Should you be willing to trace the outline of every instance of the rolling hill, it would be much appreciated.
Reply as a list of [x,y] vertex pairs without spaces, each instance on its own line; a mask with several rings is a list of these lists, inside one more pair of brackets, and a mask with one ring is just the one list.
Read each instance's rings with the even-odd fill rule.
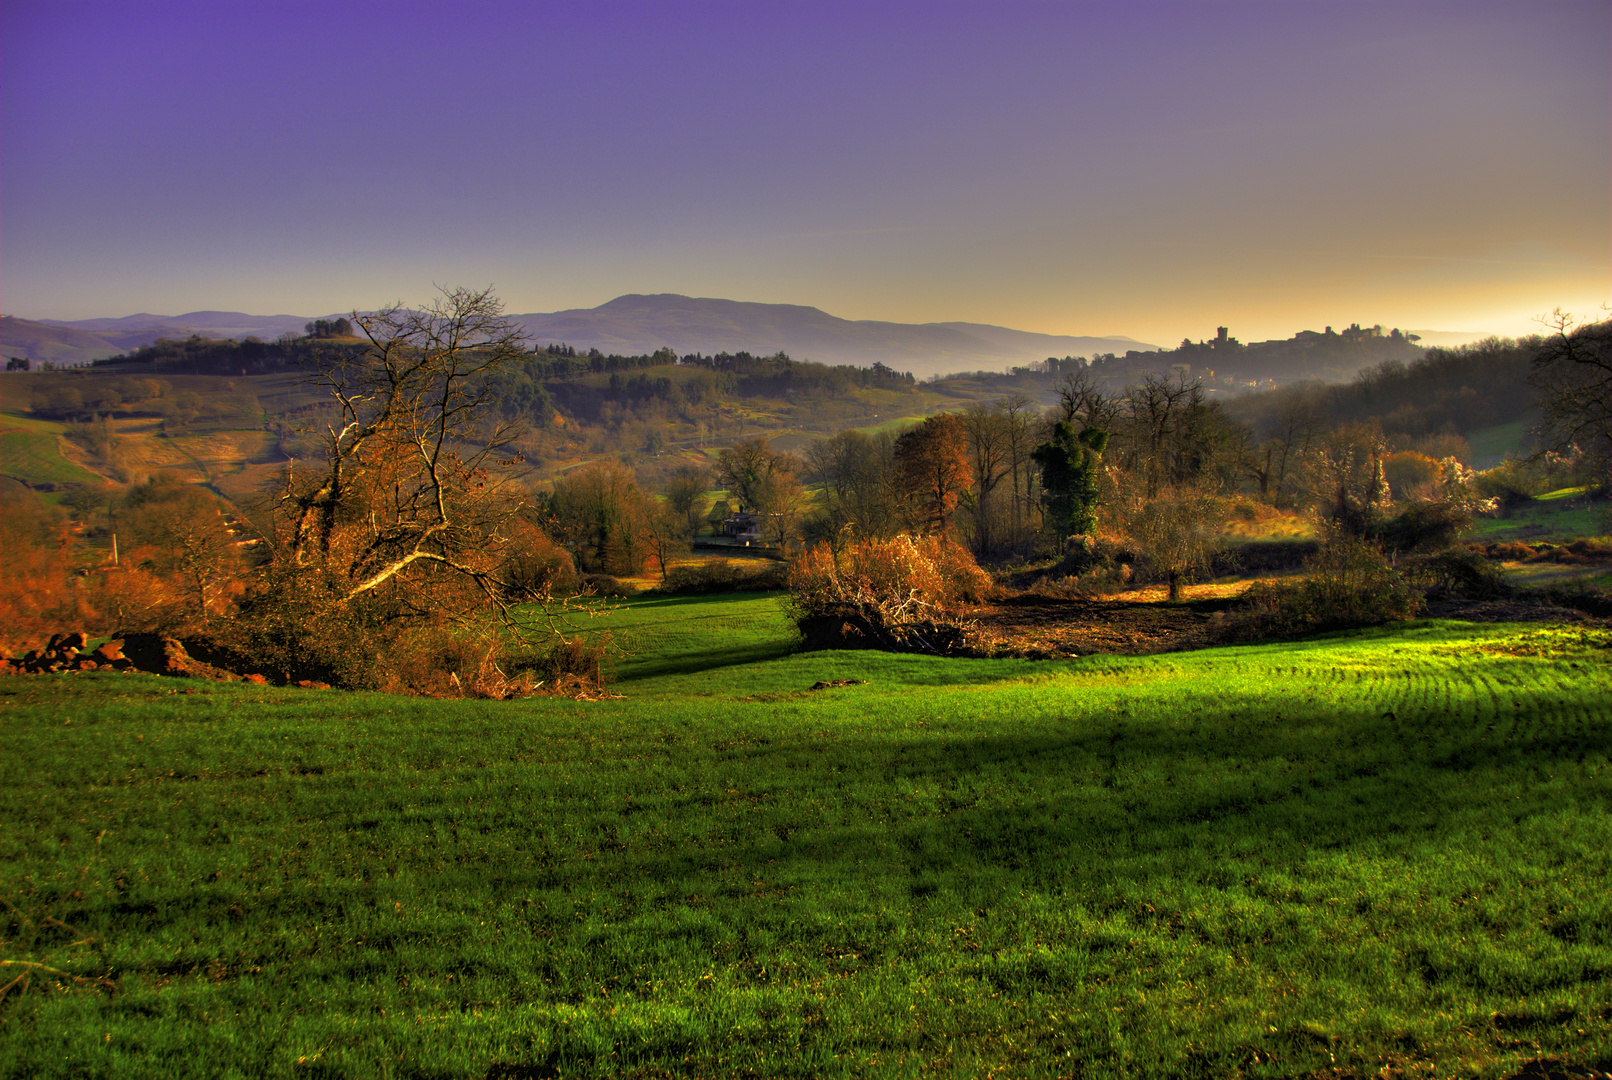
[[117,354],[122,349],[97,334],[73,327],[0,315],[0,352],[7,358],[22,357],[36,364],[47,361],[61,365],[77,365]]
[[987,325],[959,322],[918,324],[842,319],[808,306],[743,302],[669,294],[635,295],[621,296],[596,308],[514,316],[535,343],[567,343],[580,349],[597,348],[606,353],[643,354],[668,346],[680,354],[748,351],[759,355],[783,350],[796,359],[869,367],[875,362],[922,377],[953,371],[1004,368],[1060,356],[1158,348],[1124,336],[1084,337],[1040,334]]
[[[591,308],[512,315],[533,344],[566,343],[582,351],[595,348],[607,354],[644,355],[668,346],[679,354],[737,352],[765,355],[782,350],[796,359],[867,367],[878,363],[922,377],[962,371],[1000,370],[1056,357],[1158,350],[1158,346],[1121,335],[1085,336],[1052,335],[962,321],[916,324],[840,318],[811,306],[746,302],[668,294],[628,294]],[[69,321],[4,318],[4,355],[67,364],[80,363],[147,345],[159,338],[277,338],[285,333],[300,334],[312,316],[282,314],[269,316],[207,310],[173,316],[146,314]],[[1423,330],[1423,344],[1452,344],[1483,335]],[[1304,371],[1308,377],[1351,378],[1356,368],[1346,363],[1341,370]]]
[[[921,377],[960,370],[997,369],[1061,356],[1158,348],[1124,336],[1090,337],[1048,335],[968,322],[920,324],[845,320],[809,306],[755,303],[663,294],[621,296],[595,308],[512,315],[535,344],[564,342],[584,351],[594,347],[607,354],[647,354],[668,346],[680,354],[748,351],[759,355],[783,350],[797,359],[868,367],[877,362]],[[82,320],[6,320],[33,328],[26,335],[6,330],[6,354],[77,363],[148,344],[160,337],[275,338],[284,333],[300,333],[312,316],[289,315],[257,316],[237,312],[201,311],[175,316],[145,314]],[[32,343],[72,339],[77,351],[69,354],[65,345],[48,354]]]

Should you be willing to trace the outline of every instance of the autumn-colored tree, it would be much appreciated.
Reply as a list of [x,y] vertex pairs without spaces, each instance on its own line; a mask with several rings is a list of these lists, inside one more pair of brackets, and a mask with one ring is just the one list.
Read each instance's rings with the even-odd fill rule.
[[222,613],[224,603],[241,588],[243,567],[235,536],[226,522],[226,505],[203,488],[162,474],[130,490],[119,519],[128,549],[123,560],[158,577],[169,579],[177,588],[179,602],[167,616],[171,623],[203,623]]
[[951,413],[929,417],[897,439],[894,450],[897,487],[911,507],[915,526],[924,531],[943,535],[947,533],[960,496],[968,489],[971,481],[966,430],[960,419]]
[[506,318],[493,291],[458,288],[419,308],[399,306],[352,317],[361,342],[321,345],[310,362],[309,381],[327,393],[338,418],[322,432],[320,452],[289,464],[271,503],[258,517],[271,557],[241,603],[241,617],[230,625],[231,646],[285,677],[315,678],[350,686],[387,686],[418,691],[504,692],[492,657],[500,635],[486,625],[492,612],[531,646],[541,639],[555,649],[567,644],[555,610],[527,590],[512,525],[531,509],[518,482],[522,457],[511,445],[520,430],[501,416],[494,397],[500,373],[528,362],[519,326]]
[[687,464],[674,471],[667,483],[666,501],[673,511],[682,516],[686,529],[686,535],[690,537],[695,535],[703,523],[710,501],[706,495],[709,479],[705,469]]
[[575,546],[582,568],[616,574],[637,574],[650,552],[645,527],[651,506],[631,470],[616,462],[601,461],[574,469],[556,480],[550,506],[559,535]]
[[76,566],[73,539],[57,511],[41,502],[31,491],[0,491],[0,644],[10,656],[13,650],[35,643],[73,624],[80,624],[87,610],[72,573]]

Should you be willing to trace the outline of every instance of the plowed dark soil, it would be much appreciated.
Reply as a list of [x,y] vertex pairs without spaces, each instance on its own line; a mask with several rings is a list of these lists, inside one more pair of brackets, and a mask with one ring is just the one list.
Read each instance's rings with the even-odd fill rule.
[[[1085,655],[1095,653],[1138,655],[1186,650],[1249,639],[1248,631],[1237,626],[1239,601],[1231,597],[1168,603],[1050,597],[1028,593],[998,597],[972,614],[982,640],[994,644],[994,652],[1045,658]],[[1443,599],[1428,604],[1423,616],[1481,622],[1541,622],[1607,625],[1611,620],[1555,604],[1543,598],[1503,600]]]
[[996,599],[973,613],[983,637],[998,644],[999,650],[1033,656],[1068,656],[1105,653],[1137,655],[1205,647],[1225,640],[1225,613],[1236,605],[1233,599],[1207,599],[1174,604],[1104,600],[1066,599],[1025,594]]

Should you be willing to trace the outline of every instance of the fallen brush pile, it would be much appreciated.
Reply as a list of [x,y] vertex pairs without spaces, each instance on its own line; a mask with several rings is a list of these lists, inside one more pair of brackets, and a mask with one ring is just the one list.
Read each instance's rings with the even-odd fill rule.
[[[240,674],[193,657],[181,640],[152,633],[139,633],[107,641],[91,651],[84,631],[54,634],[43,650],[28,650],[21,656],[0,661],[0,674],[30,675],[69,672],[108,671],[133,672],[169,676],[269,684],[272,680],[260,673]],[[330,684],[309,680],[300,680],[290,684],[306,688],[327,689]]]
[[134,670],[135,664],[121,651],[122,641],[109,641],[94,650],[87,650],[88,640],[83,631],[53,635],[43,650],[30,650],[20,657],[6,659],[0,667],[0,674],[39,674],[65,671]]
[[1532,544],[1514,541],[1492,543],[1485,545],[1468,545],[1474,550],[1493,560],[1526,563],[1551,563],[1567,565],[1583,565],[1612,564],[1612,541],[1581,538],[1562,545],[1541,542]]

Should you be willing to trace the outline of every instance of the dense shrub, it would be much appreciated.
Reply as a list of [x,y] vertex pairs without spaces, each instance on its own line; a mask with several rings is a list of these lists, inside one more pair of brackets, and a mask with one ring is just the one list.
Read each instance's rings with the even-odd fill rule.
[[512,522],[508,532],[515,543],[503,569],[503,575],[510,587],[511,601],[546,600],[553,597],[572,595],[579,587],[579,579],[571,553],[548,537],[542,530],[528,521]]
[[1500,465],[1477,474],[1473,481],[1475,489],[1483,496],[1497,498],[1503,508],[1527,503],[1533,497],[1594,479],[1592,470],[1585,470],[1582,455],[1565,456],[1552,452],[1521,459],[1508,459]]
[[713,559],[696,563],[673,566],[667,573],[664,582],[653,591],[671,594],[700,594],[745,591],[772,591],[787,588],[789,583],[789,572],[786,564],[769,562],[747,567],[726,559]]
[[1461,505],[1447,501],[1424,501],[1413,503],[1398,515],[1383,522],[1375,534],[1384,548],[1397,552],[1432,551],[1447,548],[1472,525],[1472,515]]
[[614,638],[608,632],[591,638],[566,637],[510,654],[503,662],[503,668],[514,673],[507,683],[509,688],[503,697],[526,693],[550,694],[589,699],[604,695],[608,674],[608,661],[615,652]]
[[1474,598],[1487,598],[1503,596],[1511,592],[1498,567],[1483,555],[1469,550],[1451,548],[1415,560],[1406,565],[1405,571],[1427,596],[1456,596]]
[[809,644],[842,646],[860,644],[876,647],[933,652],[953,651],[963,646],[968,633],[962,619],[969,606],[982,600],[992,582],[966,549],[940,536],[915,538],[903,534],[888,540],[868,539],[852,543],[836,557],[825,545],[814,548],[795,562],[788,577],[797,622]]
[[73,538],[56,510],[41,503],[30,491],[0,491],[0,651],[9,656],[33,645],[42,645],[49,635],[68,626],[77,629],[93,619],[94,609],[74,572],[78,565],[72,549]]
[[388,624],[373,604],[343,604],[336,601],[337,592],[311,575],[270,572],[258,580],[240,602],[238,616],[222,626],[218,644],[241,657],[242,670],[260,673],[281,681],[318,681],[349,689],[379,689],[389,681],[383,657],[403,657],[404,627]]
[[1300,570],[1315,558],[1321,547],[1320,542],[1312,539],[1282,539],[1278,540],[1257,540],[1225,546],[1213,553],[1210,560],[1208,574],[1212,577],[1235,575],[1252,575],[1289,572]]
[[535,694],[558,694],[589,699],[602,695],[607,678],[606,665],[613,638],[607,633],[590,640],[579,637],[547,637],[541,642],[510,648],[508,638],[491,627],[476,629],[442,626],[412,632],[403,639],[401,651],[389,659],[382,688],[388,691],[435,697],[472,697],[502,699]]
[[1097,596],[1130,588],[1133,578],[1133,567],[1139,557],[1128,548],[1097,536],[1082,534],[1066,537],[1063,557],[1042,576],[1030,583],[1029,587],[1038,594],[1052,596]]
[[1383,460],[1384,473],[1394,497],[1400,499],[1426,499],[1435,493],[1443,481],[1443,471],[1439,463],[1427,455],[1414,451],[1407,450],[1387,455]]
[[608,574],[600,573],[585,574],[581,580],[581,590],[589,595],[607,598],[624,598],[636,595],[639,591],[638,587],[629,582],[622,581]]
[[1309,565],[1309,574],[1299,582],[1258,582],[1243,595],[1248,614],[1244,627],[1253,636],[1369,626],[1414,617],[1422,605],[1422,591],[1373,544],[1339,534],[1328,538]]

